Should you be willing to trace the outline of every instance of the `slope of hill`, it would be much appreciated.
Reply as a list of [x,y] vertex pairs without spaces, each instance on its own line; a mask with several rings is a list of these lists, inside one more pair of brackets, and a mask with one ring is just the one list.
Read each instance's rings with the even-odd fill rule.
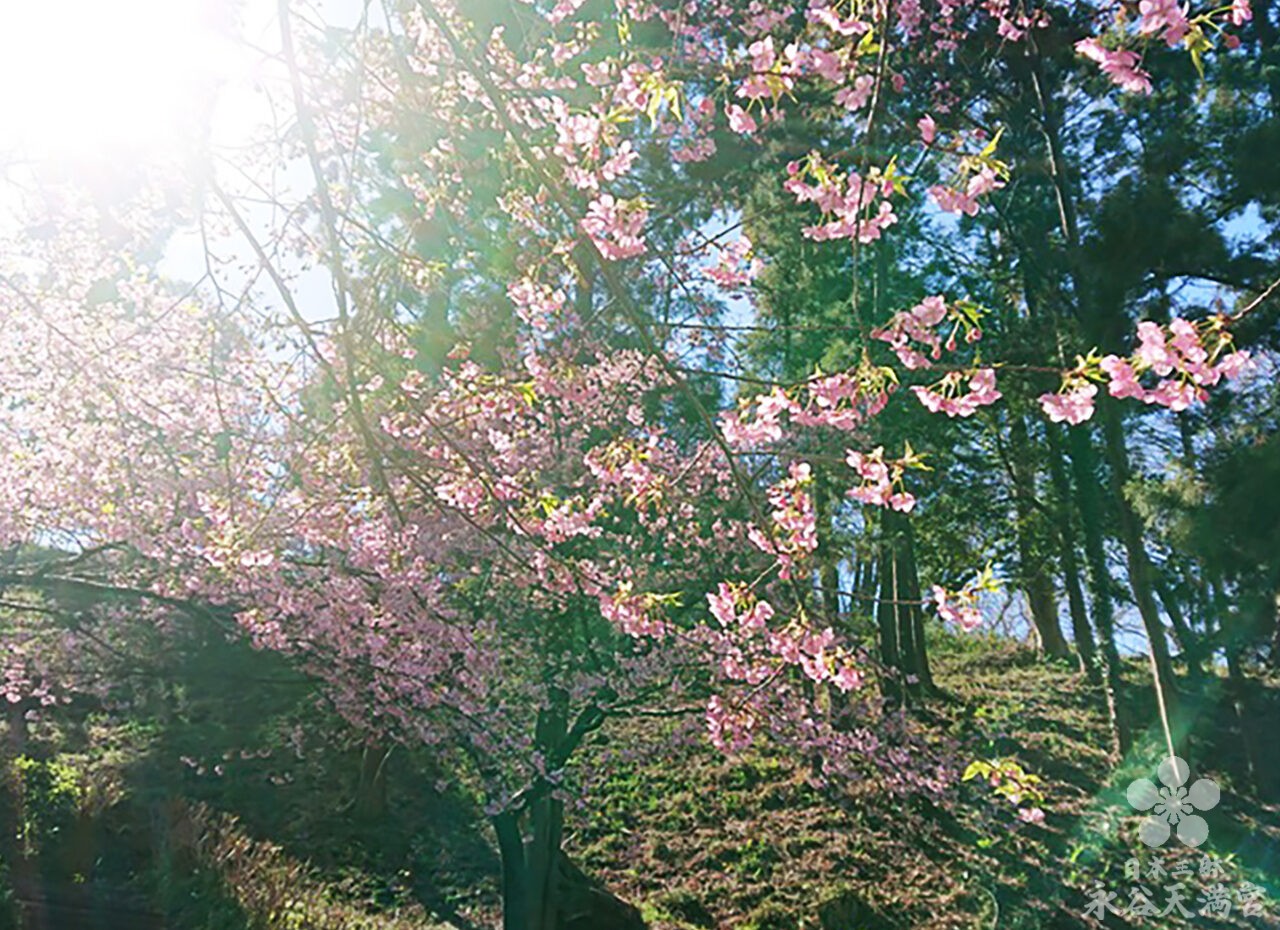
[[[1193,709],[1195,720],[1185,751],[1196,777],[1209,776],[1221,786],[1221,801],[1204,814],[1210,837],[1198,850],[1174,840],[1155,850],[1136,837],[1141,818],[1125,797],[1130,781],[1151,775],[1162,754],[1158,733],[1147,733],[1129,760],[1111,765],[1100,698],[1068,665],[1040,663],[1031,652],[1004,641],[946,639],[937,644],[936,668],[946,696],[912,712],[953,751],[959,768],[979,760],[1011,760],[1042,779],[1044,822],[1024,823],[981,777],[959,782],[941,801],[892,797],[871,780],[830,790],[813,787],[804,764],[764,751],[727,759],[666,721],[631,722],[605,732],[580,763],[589,790],[567,817],[566,851],[585,872],[637,907],[653,930],[962,930],[1109,927],[1280,927],[1280,811],[1237,774],[1245,770],[1237,718],[1215,683]],[[477,930],[497,924],[497,862],[483,818],[462,791],[437,783],[428,760],[392,754],[386,815],[361,822],[350,811],[352,751],[320,746],[289,760],[284,779],[277,759],[228,762],[218,773],[178,763],[133,731],[98,728],[86,745],[50,728],[41,737],[68,742],[48,763],[79,774],[79,840],[64,844],[46,814],[48,852],[37,869],[10,869],[9,922],[21,910],[33,927],[42,888],[46,928],[61,914],[97,914],[89,926],[114,927],[109,913],[183,930],[314,928],[318,930]],[[1275,787],[1280,747],[1261,731],[1280,722],[1280,692],[1266,688],[1254,696],[1251,711],[1267,758],[1253,780]],[[1126,669],[1128,706],[1144,714],[1143,667]],[[1104,923],[1096,920],[1098,894],[1114,894]],[[1147,894],[1153,914],[1135,915],[1135,891]],[[212,755],[218,752],[217,736],[201,731]],[[265,802],[262,784],[271,771],[275,782]]]

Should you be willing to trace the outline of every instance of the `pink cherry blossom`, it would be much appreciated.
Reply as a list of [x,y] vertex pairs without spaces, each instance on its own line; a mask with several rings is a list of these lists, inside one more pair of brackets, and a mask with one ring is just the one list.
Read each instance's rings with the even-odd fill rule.
[[751,744],[755,725],[755,716],[745,709],[739,710],[732,709],[718,696],[713,696],[709,701],[706,715],[708,734],[712,744],[722,751],[731,753],[743,751]]
[[935,121],[931,115],[925,114],[917,123],[922,141],[925,146],[931,146],[935,140],[937,128]]
[[859,110],[867,104],[875,87],[875,79],[872,75],[864,74],[857,77],[852,85],[841,89],[835,94],[835,102],[851,111]]
[[549,323],[563,308],[567,299],[565,292],[527,279],[523,279],[508,286],[508,295],[512,301],[520,318],[536,329],[545,329]]
[[971,632],[983,623],[982,615],[977,606],[976,597],[966,592],[955,594],[938,585],[932,585],[930,597],[941,619],[957,624],[964,632]]
[[[828,218],[824,223],[804,227],[804,236],[817,241],[848,238],[867,243],[878,240],[886,228],[898,222],[889,199],[893,192],[892,183],[877,169],[872,169],[865,178],[851,172],[846,175],[833,166],[827,165],[815,153],[803,163],[795,162],[788,165],[788,179],[782,186],[800,202],[814,202]],[[818,183],[808,183],[805,178],[811,174]]]
[[730,127],[734,132],[745,135],[751,135],[757,132],[758,128],[757,122],[746,109],[737,104],[728,104],[727,113]]
[[768,489],[767,496],[773,508],[771,512],[772,528],[767,531],[752,525],[748,530],[749,539],[761,550],[777,557],[781,578],[786,579],[792,576],[794,566],[817,548],[816,514],[812,498],[807,489],[812,480],[811,469],[807,463],[797,462],[789,466],[788,477],[774,484]]
[[558,24],[573,15],[587,0],[557,0],[555,6],[547,13],[547,21],[554,25]]
[[643,254],[647,249],[642,233],[648,213],[647,208],[636,202],[625,203],[617,200],[610,194],[601,194],[591,203],[587,215],[581,222],[582,227],[605,258],[619,260]]
[[1116,85],[1129,92],[1151,94],[1150,75],[1138,68],[1139,57],[1135,53],[1125,50],[1110,50],[1104,47],[1098,39],[1091,37],[1076,42],[1075,48],[1078,53],[1099,64],[1100,68]]
[[1045,819],[1044,811],[1038,807],[1031,807],[1029,808],[1020,808],[1017,815],[1019,819],[1028,824],[1042,824]]
[[1177,4],[1176,0],[1140,0],[1139,5],[1140,20],[1138,29],[1141,34],[1161,33],[1161,37],[1171,48],[1182,42],[1190,27],[1185,10]]
[[1092,417],[1094,409],[1094,399],[1097,393],[1097,385],[1090,383],[1083,383],[1063,392],[1040,395],[1039,400],[1044,411],[1053,422],[1064,422],[1074,425],[1084,422]]
[[1108,389],[1110,395],[1117,398],[1132,398],[1141,400],[1145,398],[1146,392],[1138,382],[1136,373],[1129,362],[1114,355],[1108,355],[1101,360],[1100,367],[1110,378]]
[[717,262],[701,271],[709,279],[729,291],[737,291],[754,281],[763,269],[763,262],[753,254],[753,244],[747,236],[743,235],[727,244],[717,247]]
[[875,506],[887,507],[900,512],[910,512],[916,504],[915,497],[901,487],[907,463],[903,460],[889,461],[885,459],[883,447],[878,447],[868,454],[852,450],[847,451],[846,461],[860,478],[862,483],[848,492],[849,496],[859,502]]
[[964,378],[962,373],[950,373],[935,387],[912,386],[912,392],[930,412],[941,412],[950,417],[969,417],[982,406],[996,403],[1003,395],[995,388],[995,373],[993,369],[986,368],[977,371],[968,380],[968,390],[961,394],[960,386]]
[[831,6],[814,4],[807,12],[807,18],[812,22],[820,24],[833,31],[838,35],[846,37],[863,34],[870,29],[870,24],[854,19],[842,19]]
[[941,185],[932,186],[929,191],[940,209],[946,212],[975,216],[979,208],[978,198],[1004,186],[1004,182],[999,179],[991,168],[985,167],[971,176],[963,192]]
[[1190,382],[1177,379],[1162,379],[1155,388],[1144,397],[1146,403],[1164,406],[1175,412],[1186,410],[1203,397],[1203,389],[1198,388]]
[[[907,310],[896,313],[886,326],[872,329],[872,339],[887,342],[906,368],[914,370],[932,367],[931,358],[935,360],[942,356],[944,345],[949,352],[955,350],[954,329],[962,325],[968,327],[971,323],[958,314],[950,337],[945,342],[936,328],[949,317],[948,305],[943,297],[936,295],[925,298],[920,304]],[[974,328],[966,332],[966,341],[971,343],[981,339],[981,330]],[[928,349],[929,355],[925,355],[922,349]]]
[[1227,354],[1218,364],[1217,368],[1222,377],[1229,380],[1238,377],[1250,368],[1252,364],[1249,351],[1241,350]]

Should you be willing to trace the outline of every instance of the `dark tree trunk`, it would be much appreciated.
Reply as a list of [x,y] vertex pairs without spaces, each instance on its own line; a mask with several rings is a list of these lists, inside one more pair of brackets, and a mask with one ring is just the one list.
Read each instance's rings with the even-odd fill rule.
[[1226,650],[1228,670],[1228,694],[1241,736],[1241,748],[1244,755],[1246,772],[1249,782],[1260,795],[1267,796],[1272,786],[1262,782],[1263,767],[1260,763],[1255,733],[1255,726],[1249,706],[1248,682],[1241,667],[1238,647],[1231,645]]
[[[556,930],[556,916],[559,911],[559,891],[558,868],[563,832],[563,803],[549,792],[533,802],[531,807],[532,835],[526,845],[525,858],[528,871],[528,930]],[[563,690],[552,688],[549,704],[539,715],[536,738],[545,759],[551,760],[559,752],[566,738],[568,726],[568,695]]]
[[1009,418],[1011,449],[1009,460],[1018,523],[1016,529],[1021,581],[1041,651],[1050,657],[1061,658],[1069,655],[1069,648],[1061,629],[1052,579],[1035,548],[1036,506],[1037,488],[1027,428],[1021,411],[1011,411]]
[[1108,569],[1102,520],[1101,497],[1098,486],[1093,445],[1086,427],[1079,426],[1068,429],[1068,440],[1083,534],[1092,600],[1092,611],[1103,663],[1102,680],[1112,740],[1112,752],[1119,758],[1129,751],[1131,743],[1131,731],[1126,710],[1120,702],[1120,661],[1115,638],[1113,603],[1111,593],[1112,580]]
[[882,548],[879,567],[879,595],[876,612],[881,661],[884,669],[884,676],[882,680],[882,691],[887,699],[902,700],[904,696],[902,679],[894,580],[896,576],[895,555],[891,547],[886,544]]
[[921,688],[928,693],[936,692],[936,688],[931,672],[925,635],[923,601],[915,555],[915,539],[913,525],[908,517],[903,517],[903,549],[902,560],[904,571],[900,579],[902,591],[907,604],[912,633],[913,656],[912,667]]
[[1181,718],[1180,703],[1165,631],[1156,602],[1153,581],[1153,570],[1147,555],[1140,522],[1124,491],[1131,472],[1119,412],[1110,398],[1102,398],[1098,406],[1102,415],[1104,446],[1107,454],[1113,503],[1117,511],[1126,558],[1130,583],[1149,642],[1152,673],[1171,755],[1180,742],[1186,722]]
[[1081,584],[1074,516],[1070,506],[1073,496],[1064,461],[1064,454],[1058,426],[1046,423],[1046,437],[1048,441],[1050,474],[1058,499],[1058,540],[1064,587],[1067,593],[1074,641],[1081,669],[1092,684],[1101,684],[1102,676],[1093,631],[1090,625]]
[[529,809],[531,836],[525,840],[519,814],[505,812],[490,819],[498,841],[502,870],[503,930],[645,930],[645,924],[636,908],[619,899],[591,880],[569,860],[562,850],[563,808],[560,801],[547,797],[534,802]]
[[886,696],[896,700],[904,700],[934,689],[927,655],[919,583],[913,548],[913,534],[908,518],[888,509],[883,514],[877,616],[882,662],[887,672],[883,688]]
[[1160,601],[1169,617],[1173,627],[1174,635],[1187,666],[1189,680],[1198,683],[1203,683],[1205,679],[1204,661],[1205,653],[1203,640],[1189,625],[1176,597],[1157,574],[1154,578],[1154,585]]
[[502,897],[503,930],[529,930],[527,871],[524,844],[517,814],[505,812],[491,818],[500,854],[502,877],[501,887]]

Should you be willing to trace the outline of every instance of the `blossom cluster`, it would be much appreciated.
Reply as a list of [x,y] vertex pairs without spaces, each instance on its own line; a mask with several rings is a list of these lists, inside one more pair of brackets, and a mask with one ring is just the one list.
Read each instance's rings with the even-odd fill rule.
[[622,201],[607,193],[600,195],[591,202],[587,214],[581,221],[581,226],[604,257],[611,260],[620,260],[644,254],[647,247],[642,233],[648,216],[648,208],[639,200]]
[[862,503],[878,506],[887,506],[894,510],[906,513],[914,509],[916,498],[904,488],[904,476],[907,469],[923,467],[919,457],[914,454],[908,446],[903,457],[896,460],[886,460],[883,447],[878,447],[869,453],[848,450],[845,461],[861,479],[861,483],[848,492],[848,496]]
[[567,298],[564,290],[530,280],[526,278],[513,283],[508,288],[508,294],[520,318],[535,329],[546,329],[565,306]]
[[[1212,47],[1211,34],[1221,33],[1225,48],[1234,49],[1240,45],[1238,36],[1225,32],[1222,23],[1228,23],[1234,27],[1241,27],[1253,17],[1249,0],[1232,0],[1230,5],[1192,16],[1187,5],[1180,5],[1177,0],[1140,0],[1137,6],[1136,39],[1140,42],[1159,40],[1171,48],[1183,45],[1192,56],[1198,68],[1202,54]],[[1112,82],[1127,92],[1148,94],[1152,92],[1151,75],[1140,67],[1141,57],[1138,52],[1123,47],[1111,48],[1095,35],[1077,41],[1075,48],[1078,53],[1097,64]],[[1125,12],[1118,12],[1115,33],[1123,42],[1129,39]]]
[[[887,343],[903,365],[910,370],[925,369],[941,358],[944,351],[956,351],[957,337],[962,331],[965,343],[974,343],[981,339],[980,310],[965,300],[949,305],[941,295],[933,295],[926,298],[912,308],[895,313],[886,325],[872,329],[871,338]],[[946,336],[941,335],[940,328],[949,319],[952,325]]]
[[[711,615],[718,622],[720,635],[712,637],[713,646],[720,655],[720,672],[730,681],[758,686],[775,678],[786,668],[798,668],[808,680],[818,683],[829,682],[843,693],[863,687],[864,676],[854,655],[841,644],[832,628],[813,629],[802,615],[781,624],[775,624],[777,613],[769,601],[756,597],[745,585],[723,583],[706,596]],[[758,716],[744,703],[735,706],[717,697],[708,704],[707,725],[713,743],[725,751],[738,751],[749,745]]]
[[810,466],[806,463],[798,462],[790,464],[788,477],[770,486],[767,495],[772,508],[770,516],[773,529],[771,533],[753,525],[748,530],[749,538],[757,548],[776,557],[780,568],[780,578],[790,579],[795,564],[813,552],[817,547],[816,515],[812,498],[808,491],[813,479]]
[[914,386],[910,389],[924,406],[932,413],[942,412],[951,417],[967,417],[976,412],[979,407],[996,403],[1003,396],[996,386],[995,371],[990,368],[982,368],[970,374],[959,372],[948,373],[936,384],[930,387]]
[[1107,49],[1097,37],[1088,37],[1077,42],[1075,46],[1077,52],[1097,64],[1102,72],[1125,92],[1149,94],[1152,89],[1150,74],[1139,67],[1140,57],[1136,52],[1124,49]]
[[803,384],[788,391],[779,386],[769,392],[741,402],[736,410],[726,411],[720,415],[720,428],[727,444],[734,449],[749,449],[776,442],[784,436],[783,414],[793,426],[826,427],[843,431],[852,430],[878,414],[886,405],[893,385],[884,369],[865,364],[853,370],[828,375],[818,372]]
[[865,244],[879,239],[885,229],[897,222],[890,199],[899,183],[890,170],[872,169],[865,178],[851,171],[846,175],[827,163],[815,151],[803,161],[793,161],[787,165],[788,178],[783,187],[801,203],[814,203],[828,219],[822,223],[803,227],[804,236],[817,241],[848,238]]
[[626,634],[634,638],[664,636],[668,628],[658,609],[658,601],[651,595],[634,592],[632,582],[622,582],[615,593],[599,595],[599,603],[602,616],[614,623]]
[[[1153,321],[1141,321],[1137,327],[1138,347],[1129,357],[1111,355],[1082,359],[1074,371],[1068,373],[1060,392],[1041,394],[1040,403],[1047,416],[1053,421],[1077,424],[1091,419],[1098,390],[1097,382],[1106,382],[1109,395],[1116,398],[1132,398],[1180,412],[1207,398],[1207,388],[1238,377],[1250,367],[1250,356],[1246,350],[1230,351],[1232,340],[1223,317],[1211,317],[1198,324],[1181,318],[1173,318],[1166,328]],[[1158,379],[1153,388],[1144,387],[1140,379],[1149,373]]]
[[[910,370],[931,367],[930,357],[936,361],[942,355],[942,340],[936,329],[949,315],[945,299],[937,294],[926,298],[911,309],[897,312],[887,325],[872,330],[871,337],[888,343],[903,365]],[[927,356],[914,346],[913,342],[929,349],[931,356]]]
[[731,242],[718,248],[715,263],[703,269],[703,275],[728,291],[737,291],[750,284],[760,274],[764,263],[754,254],[752,241],[745,235],[741,235]]
[[954,623],[966,632],[970,632],[982,624],[982,615],[977,603],[976,593],[967,589],[959,592],[952,592],[939,585],[932,585],[930,596],[940,618],[945,621]]
[[982,167],[970,176],[963,191],[942,185],[931,186],[928,191],[937,205],[943,212],[973,216],[977,214],[979,207],[978,198],[1003,187],[1004,183],[991,167]]

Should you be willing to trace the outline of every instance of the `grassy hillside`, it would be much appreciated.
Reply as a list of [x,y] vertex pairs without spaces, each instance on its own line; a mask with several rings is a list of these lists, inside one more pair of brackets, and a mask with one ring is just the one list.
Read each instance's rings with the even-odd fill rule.
[[[958,740],[965,758],[1011,756],[1045,779],[1047,817],[1042,825],[1023,824],[978,781],[965,783],[953,802],[941,806],[893,800],[870,784],[851,787],[836,804],[807,785],[805,772],[783,759],[759,756],[734,761],[715,758],[700,748],[612,779],[578,822],[571,849],[594,871],[632,900],[643,902],[655,928],[732,927],[754,930],[793,928],[1038,928],[1091,926],[1083,915],[1093,883],[1100,880],[1128,904],[1125,862],[1141,847],[1124,789],[1134,777],[1149,775],[1161,753],[1156,734],[1149,734],[1142,754],[1113,770],[1106,759],[1106,730],[1097,699],[1070,668],[1038,664],[1028,652],[992,643],[986,648],[943,656],[941,682],[955,699],[928,708],[935,725]],[[1211,838],[1197,851],[1176,842],[1159,861],[1191,863],[1198,869],[1205,853],[1221,863],[1226,885],[1247,879],[1280,891],[1280,822],[1276,806],[1261,803],[1211,764],[1224,759],[1234,736],[1214,707],[1202,708],[1189,755],[1223,783],[1222,801],[1208,817]],[[1250,921],[1182,918],[1176,911],[1158,926],[1275,926],[1274,916]],[[1141,684],[1140,668],[1133,673],[1135,692]]]
[[[941,801],[891,797],[875,782],[815,788],[803,763],[764,752],[727,760],[671,722],[626,723],[603,734],[581,761],[588,792],[569,812],[566,851],[584,870],[639,907],[653,929],[848,930],[1086,927],[1100,925],[1083,915],[1097,881],[1128,906],[1127,859],[1194,870],[1183,882],[1190,908],[1215,883],[1233,891],[1252,881],[1269,902],[1262,916],[1243,916],[1236,898],[1227,919],[1174,913],[1127,922],[1113,914],[1105,926],[1215,927],[1280,926],[1280,812],[1229,771],[1243,771],[1237,718],[1219,693],[1198,703],[1187,755],[1195,771],[1221,783],[1221,802],[1205,816],[1211,835],[1198,851],[1171,842],[1157,854],[1140,845],[1124,788],[1136,777],[1150,775],[1162,753],[1158,735],[1148,733],[1134,757],[1111,767],[1100,700],[1070,666],[1040,664],[1030,652],[1002,641],[948,641],[938,644],[937,672],[947,697],[914,711],[963,766],[979,759],[1012,759],[1043,780],[1045,822],[1022,823],[981,777],[961,783]],[[348,803],[359,760],[350,748],[314,740],[303,751],[247,760],[235,756],[215,773],[193,758],[174,764],[171,737],[100,727],[78,745],[49,727],[37,735],[68,742],[55,762],[67,770],[81,834],[78,848],[50,810],[38,879],[65,910],[52,926],[150,926],[203,930],[238,930],[243,927],[361,930],[492,927],[496,919],[497,863],[483,819],[463,791],[439,781],[427,763],[400,752],[391,755],[387,814],[361,822]],[[1252,718],[1277,727],[1277,691],[1257,696]],[[9,919],[31,892],[32,877],[10,874]],[[1128,669],[1129,704],[1143,712],[1143,668]],[[1143,881],[1159,909],[1167,904],[1167,879]],[[1275,738],[1259,739],[1277,772]],[[1198,874],[1206,855],[1219,878]],[[217,737],[205,735],[210,758],[218,752]]]

